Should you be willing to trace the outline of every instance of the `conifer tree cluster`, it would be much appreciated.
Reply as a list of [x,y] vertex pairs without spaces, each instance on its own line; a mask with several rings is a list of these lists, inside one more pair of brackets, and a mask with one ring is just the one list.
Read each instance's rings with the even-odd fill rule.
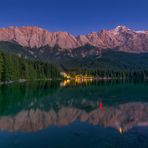
[[0,52],[0,81],[4,82],[5,81],[17,80],[22,79],[42,79],[55,79],[59,77],[60,76],[60,72],[59,71],[54,65],[47,63],[37,61],[33,61],[25,59],[20,58],[12,54],[11,54]]

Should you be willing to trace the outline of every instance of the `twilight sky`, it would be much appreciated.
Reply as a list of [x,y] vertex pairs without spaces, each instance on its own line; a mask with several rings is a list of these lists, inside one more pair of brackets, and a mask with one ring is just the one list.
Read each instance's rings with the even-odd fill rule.
[[0,27],[15,26],[37,26],[45,28],[51,31],[66,31],[76,35],[79,34],[85,34],[92,31],[97,31],[104,28],[107,29],[111,29],[118,25],[125,25],[132,29],[139,30],[144,30],[144,29],[148,30],[148,0],[0,0]]

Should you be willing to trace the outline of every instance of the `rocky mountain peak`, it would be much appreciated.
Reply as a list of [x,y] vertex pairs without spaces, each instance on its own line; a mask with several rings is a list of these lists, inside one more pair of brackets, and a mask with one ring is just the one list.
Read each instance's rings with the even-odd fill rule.
[[116,27],[115,30],[131,30],[129,28],[123,25],[120,25]]
[[53,47],[57,45],[61,48],[66,49],[72,49],[83,46],[87,44],[93,45],[94,46],[102,48],[100,49],[111,48],[119,48],[119,50],[129,52],[147,52],[148,50],[148,31],[134,31],[130,29],[125,26],[117,26],[115,29],[111,30],[106,30],[104,29],[98,32],[93,32],[89,34],[85,35],[80,35],[76,37],[67,32],[61,32],[63,31],[57,32],[50,32],[47,30],[34,26],[21,27],[11,26],[12,27],[5,28],[1,28],[0,31],[0,41],[16,42],[17,43],[22,46],[27,47],[34,48],[38,48],[46,46]]

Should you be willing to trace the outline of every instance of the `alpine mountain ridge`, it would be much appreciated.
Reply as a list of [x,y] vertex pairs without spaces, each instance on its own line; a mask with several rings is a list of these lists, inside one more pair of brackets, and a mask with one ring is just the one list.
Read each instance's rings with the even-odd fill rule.
[[64,49],[73,49],[81,47],[86,45],[90,45],[102,50],[105,49],[115,49],[118,51],[137,53],[141,53],[148,52],[148,31],[135,31],[130,29],[125,26],[117,26],[115,29],[109,30],[104,29],[100,31],[96,32],[92,32],[86,35],[84,35],[74,36],[69,33],[65,32],[50,32],[47,30],[37,27],[32,26],[28,27],[15,27],[1,28],[0,31],[0,41],[5,41],[9,42],[16,43],[24,47],[35,48],[39,48],[47,46],[52,47],[58,46],[59,48]]

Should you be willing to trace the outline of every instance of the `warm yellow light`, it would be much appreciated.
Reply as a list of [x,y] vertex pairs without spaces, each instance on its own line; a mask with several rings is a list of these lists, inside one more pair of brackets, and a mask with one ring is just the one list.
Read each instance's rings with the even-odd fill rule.
[[123,133],[123,129],[121,127],[118,129],[121,134]]

